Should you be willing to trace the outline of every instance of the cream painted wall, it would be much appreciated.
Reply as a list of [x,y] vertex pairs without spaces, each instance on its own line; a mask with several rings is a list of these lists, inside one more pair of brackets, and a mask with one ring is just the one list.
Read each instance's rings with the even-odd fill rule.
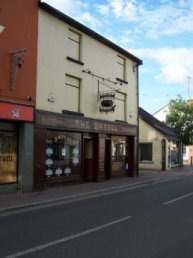
[[[116,79],[116,74],[117,56],[119,53],[94,39],[85,34],[80,32],[81,36],[81,54],[84,65],[80,65],[71,61],[67,60],[69,45],[68,32],[69,28],[74,29],[72,27],[51,15],[40,9],[39,12],[39,24],[38,47],[38,63],[37,86],[37,94],[36,107],[39,109],[61,113],[65,106],[64,104],[65,98],[65,75],[67,74],[75,77],[81,79],[80,90],[80,112],[84,113],[85,117],[108,120],[112,121],[117,120],[122,120],[123,115],[116,111],[108,114],[99,111],[97,100],[98,93],[98,79],[81,71],[88,69],[95,74],[105,78],[110,78],[110,80],[115,81]],[[117,85],[109,83],[105,83],[117,90],[126,95],[125,121],[131,124],[137,124],[137,77],[136,79],[137,73],[133,71],[134,62],[126,57],[126,79],[129,84]],[[109,88],[100,83],[99,88],[101,90],[109,90]],[[54,98],[56,102],[49,102],[47,97],[51,94]]]
[[[152,162],[139,162],[139,169],[145,169],[158,170],[162,170],[162,139],[165,139],[166,141],[166,150],[169,150],[168,149],[168,142],[165,136],[158,131],[143,120],[140,117],[139,119],[139,143],[143,143],[148,142],[153,144],[153,148],[152,152],[153,154],[153,158]],[[168,161],[166,158],[166,168],[168,168]],[[166,151],[166,157],[168,157],[168,152]]]

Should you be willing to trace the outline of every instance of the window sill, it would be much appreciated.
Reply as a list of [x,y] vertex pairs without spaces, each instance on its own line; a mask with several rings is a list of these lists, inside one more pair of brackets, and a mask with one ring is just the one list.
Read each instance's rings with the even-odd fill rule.
[[128,124],[128,122],[121,120],[115,120],[116,123],[124,124]]
[[125,158],[123,159],[112,160],[112,162],[125,162]]
[[84,114],[79,112],[72,111],[66,110],[62,110],[62,113],[66,115],[77,116],[84,117]]
[[151,161],[139,161],[139,163],[148,164],[153,164],[155,162]]
[[128,84],[128,82],[122,79],[118,78],[115,79],[121,83]]
[[67,60],[68,60],[81,65],[84,65],[84,63],[80,61],[75,59],[68,56],[67,55]]

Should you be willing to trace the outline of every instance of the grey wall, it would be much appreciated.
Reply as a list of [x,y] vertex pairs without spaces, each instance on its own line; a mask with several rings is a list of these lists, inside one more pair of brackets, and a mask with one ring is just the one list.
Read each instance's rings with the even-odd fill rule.
[[33,165],[34,159],[34,125],[33,123],[29,123],[25,122],[27,123],[22,123],[19,128],[19,143],[18,164],[18,186],[21,187],[24,192],[31,191],[32,191],[33,187],[33,173],[34,163]]

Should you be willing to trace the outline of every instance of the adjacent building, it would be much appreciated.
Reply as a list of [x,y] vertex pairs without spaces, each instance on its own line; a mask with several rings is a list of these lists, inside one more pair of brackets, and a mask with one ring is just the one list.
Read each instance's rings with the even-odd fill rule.
[[[183,146],[183,162],[184,164],[193,165],[193,145],[189,145],[187,146]],[[168,113],[169,115],[169,105],[166,105],[160,109],[153,114],[153,116],[162,122],[164,122],[166,121],[166,117]],[[193,103],[193,99],[191,96],[187,101],[188,105],[192,105]]]
[[141,169],[160,170],[165,171],[173,167],[178,166],[182,166],[183,162],[182,153],[182,144],[180,136],[172,129],[141,108],[139,108],[139,168]]
[[0,2],[0,90],[0,192],[9,192],[19,190],[31,191],[33,186],[33,155],[34,151],[33,147],[34,139],[34,112],[36,96],[36,82],[37,60],[37,45],[38,23],[38,0],[32,0],[28,1],[18,0],[10,1],[2,0]]
[[154,113],[153,116],[157,119],[162,122],[165,122],[166,121],[166,117],[169,112],[169,104],[168,104],[164,106]]

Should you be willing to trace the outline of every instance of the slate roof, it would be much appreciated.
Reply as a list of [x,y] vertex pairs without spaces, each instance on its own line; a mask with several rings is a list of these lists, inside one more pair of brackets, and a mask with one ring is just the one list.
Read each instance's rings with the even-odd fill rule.
[[138,58],[119,46],[109,40],[92,30],[68,16],[56,9],[46,3],[39,1],[39,7],[49,13],[61,20],[77,29],[82,32],[88,35],[102,43],[113,49],[122,54],[130,59],[134,61],[139,65],[142,65],[143,61]]
[[147,123],[163,134],[168,138],[175,138],[179,140],[181,138],[179,134],[174,131],[175,130],[166,125],[162,122],[161,122],[152,115],[143,109],[144,108],[139,107],[139,117]]

